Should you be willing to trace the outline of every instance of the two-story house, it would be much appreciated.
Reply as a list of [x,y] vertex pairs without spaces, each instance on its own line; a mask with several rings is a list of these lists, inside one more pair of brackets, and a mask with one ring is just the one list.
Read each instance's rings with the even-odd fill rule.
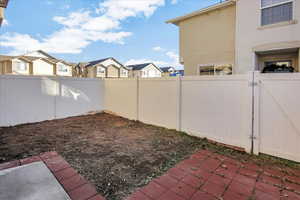
[[[85,74],[85,77],[94,78],[98,77],[99,78],[127,78],[129,75],[129,69],[123,65],[115,59],[111,57],[107,58],[89,62],[83,67],[86,68],[82,71],[87,71],[83,74]],[[76,66],[79,67],[79,66],[80,65]]]
[[39,50],[22,55],[18,56],[0,56],[0,74],[4,74],[27,75],[38,75],[51,76],[55,75],[62,76],[73,76],[73,65],[62,60],[56,58],[44,52],[44,51]]
[[180,61],[185,67],[185,75],[216,75],[221,74],[244,73],[255,70],[272,72],[287,68],[294,69],[289,71],[300,72],[300,23],[300,0],[228,0],[223,2],[168,21],[166,22],[177,25],[179,28],[180,36],[179,40],[180,46]]
[[173,67],[162,67],[160,68],[162,72],[162,76],[165,77],[173,76],[176,72],[176,69]]
[[151,63],[145,63],[141,64],[129,65],[126,67],[129,68],[131,70],[130,73],[130,77],[136,77],[147,78],[151,78],[162,77],[162,75],[163,71],[158,67],[155,64]]

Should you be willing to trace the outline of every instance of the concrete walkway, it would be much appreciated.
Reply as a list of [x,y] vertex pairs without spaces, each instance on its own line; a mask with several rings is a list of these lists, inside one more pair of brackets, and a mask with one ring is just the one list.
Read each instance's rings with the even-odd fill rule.
[[69,200],[71,199],[53,175],[43,162],[38,162],[22,166],[8,169],[0,171],[0,200],[37,200],[41,199],[46,200]]
[[98,194],[94,186],[92,185],[75,171],[64,159],[55,152],[48,152],[40,155],[23,159],[0,164],[0,200],[105,200],[102,196]]

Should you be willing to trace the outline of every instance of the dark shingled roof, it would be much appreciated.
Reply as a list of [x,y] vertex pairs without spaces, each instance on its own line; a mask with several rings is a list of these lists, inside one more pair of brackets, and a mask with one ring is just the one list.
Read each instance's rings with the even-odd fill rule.
[[153,63],[143,63],[145,64],[142,64],[130,65],[126,67],[133,69],[131,70],[140,70],[146,67],[151,64]]
[[94,61],[89,62],[88,66],[87,64],[86,67],[88,67],[93,66],[97,64],[101,63],[109,59],[112,59],[112,57],[108,57],[110,58],[106,58]]
[[159,68],[164,72],[169,72],[170,69],[174,67],[161,67],[163,68]]

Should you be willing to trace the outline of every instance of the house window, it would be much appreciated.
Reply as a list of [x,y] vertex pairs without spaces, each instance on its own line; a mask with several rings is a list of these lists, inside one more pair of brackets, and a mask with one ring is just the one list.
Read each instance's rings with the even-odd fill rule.
[[146,71],[142,71],[142,77],[146,77],[147,75]]
[[286,21],[289,21],[293,19],[293,0],[261,0],[261,24],[262,26],[266,25],[273,24]]
[[293,67],[292,60],[283,60],[279,61],[275,61],[265,62],[265,65],[263,71],[262,69],[262,73],[282,73],[295,72],[295,69]]
[[102,74],[105,73],[105,69],[101,67],[97,67],[97,72],[98,74]]
[[232,73],[232,65],[230,64],[227,64],[223,65],[201,65],[200,68],[200,75],[231,75]]
[[128,70],[121,69],[121,76],[128,76],[127,71]]
[[68,69],[66,65],[62,64],[58,64],[58,71],[60,72],[64,72],[64,73],[68,72]]
[[17,71],[27,71],[27,64],[24,62],[20,62],[18,61],[15,63]]

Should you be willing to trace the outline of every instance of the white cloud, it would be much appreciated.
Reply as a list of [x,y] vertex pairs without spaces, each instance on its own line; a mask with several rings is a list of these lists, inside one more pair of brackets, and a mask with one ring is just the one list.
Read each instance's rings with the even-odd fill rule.
[[138,14],[142,14],[147,17],[151,16],[157,8],[164,5],[165,4],[165,0],[107,0],[102,3],[101,2],[98,11],[100,12],[104,12],[108,17],[112,17],[113,19],[122,20],[129,17],[134,17],[138,15]]
[[171,4],[177,4],[178,2],[178,0],[171,0]]
[[163,56],[164,55],[169,59],[167,60],[162,60],[144,59],[145,58],[139,59],[131,59],[126,62],[125,65],[139,64],[148,63],[153,63],[160,67],[167,67],[172,66],[176,68],[182,68],[182,66],[179,62],[179,56],[176,52],[172,51],[168,51],[165,49],[159,46],[155,46],[157,47],[153,47],[152,50],[158,52],[163,52]]
[[166,54],[169,58],[176,62],[180,61],[179,60],[179,55],[177,53],[170,51],[169,50]]
[[9,23],[5,18],[2,23],[2,26],[9,26]]
[[153,63],[158,66],[161,67],[167,67],[172,66],[176,68],[182,68],[182,66],[179,62],[179,55],[172,51],[168,51],[164,54],[169,58],[169,60],[163,61],[163,60],[145,59],[146,58],[138,59],[131,59],[126,62],[125,61],[125,65],[141,64],[146,63]]
[[164,51],[164,49],[159,46],[158,46],[151,48],[155,51]]
[[79,26],[89,21],[91,17],[90,16],[90,12],[88,11],[81,11],[77,12],[73,12],[69,14],[69,15],[65,17],[60,16],[56,16],[52,19],[58,23],[67,27],[74,27]]
[[[65,16],[57,16],[53,17],[54,21],[62,25],[62,28],[49,35],[45,36],[41,39],[37,39],[32,36],[26,34],[10,33],[0,36],[0,41],[2,46],[11,48],[11,53],[21,54],[27,51],[31,51],[39,49],[42,49],[51,53],[65,53],[76,54],[81,52],[86,47],[93,42],[101,41],[108,43],[116,43],[123,44],[125,38],[131,36],[133,33],[122,31],[121,26],[122,21],[130,17],[144,16],[147,17],[151,16],[155,11],[158,8],[165,5],[165,0],[109,0],[101,1],[99,0],[99,6],[96,11],[86,10],[81,10],[74,12],[72,12]],[[54,3],[49,0],[45,2],[48,4]]]

